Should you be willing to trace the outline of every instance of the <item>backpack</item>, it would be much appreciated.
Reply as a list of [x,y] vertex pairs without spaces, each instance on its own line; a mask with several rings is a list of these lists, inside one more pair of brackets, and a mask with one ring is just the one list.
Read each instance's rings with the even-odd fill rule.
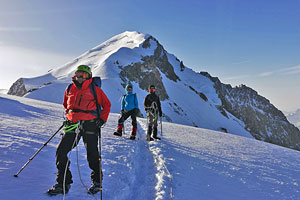
[[[97,112],[97,116],[99,119],[101,111],[101,107],[99,103],[98,103],[96,91],[95,85],[96,86],[100,88],[101,88],[102,82],[101,83],[101,78],[99,77],[94,77],[92,78],[92,82],[89,86],[92,93],[94,97],[96,102]],[[69,95],[69,93],[73,85],[73,83],[72,83],[68,85],[67,90],[67,95]]]

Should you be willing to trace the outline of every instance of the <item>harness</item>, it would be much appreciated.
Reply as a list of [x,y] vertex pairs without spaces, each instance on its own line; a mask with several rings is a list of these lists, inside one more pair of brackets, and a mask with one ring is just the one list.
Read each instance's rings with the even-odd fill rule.
[[153,118],[152,122],[156,121],[158,117],[158,106],[156,102],[154,100],[151,104],[151,106],[147,107],[144,108],[147,109],[147,119],[148,119],[147,121],[151,120],[149,118],[150,114]]

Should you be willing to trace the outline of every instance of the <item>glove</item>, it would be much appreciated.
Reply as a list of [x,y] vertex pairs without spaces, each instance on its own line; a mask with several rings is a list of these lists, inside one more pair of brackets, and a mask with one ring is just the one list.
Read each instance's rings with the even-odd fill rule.
[[66,120],[63,122],[64,126],[69,126],[75,123],[72,122],[74,121],[68,120]]
[[159,117],[162,117],[162,113],[159,113]]
[[103,119],[100,118],[95,121],[97,122],[95,122],[97,127],[101,128],[102,126],[105,122]]

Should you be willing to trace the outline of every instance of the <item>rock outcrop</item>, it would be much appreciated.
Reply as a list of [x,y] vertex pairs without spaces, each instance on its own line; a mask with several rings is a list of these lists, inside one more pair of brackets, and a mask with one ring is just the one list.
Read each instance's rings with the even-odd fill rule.
[[298,150],[300,150],[300,133],[299,129],[289,122],[283,113],[270,103],[270,101],[260,95],[252,89],[244,85],[242,85],[233,88],[231,85],[221,83],[217,77],[213,77],[206,72],[201,72],[201,74],[209,78],[214,82],[214,86],[218,95],[222,102],[222,108],[226,110],[236,117],[241,120],[246,124],[245,129],[251,133],[253,137],[259,140]]

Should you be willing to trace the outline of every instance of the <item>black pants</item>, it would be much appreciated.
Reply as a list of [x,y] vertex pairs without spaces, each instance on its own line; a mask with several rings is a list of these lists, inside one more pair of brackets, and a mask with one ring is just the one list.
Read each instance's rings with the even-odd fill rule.
[[158,122],[157,124],[158,116],[158,112],[152,112],[148,110],[147,113],[147,119],[148,127],[147,134],[147,138],[151,138],[150,137],[153,131],[153,137],[157,137],[157,130]]
[[125,112],[121,112],[121,114],[118,121],[118,124],[122,124],[123,126],[124,121],[128,119],[131,115],[132,122],[132,126],[136,128],[137,126],[136,113],[137,115],[136,110],[137,109],[132,109],[132,110]]
[[[56,166],[58,170],[56,181],[61,184],[63,184],[65,171],[66,170],[65,184],[69,184],[73,183],[72,179],[72,175],[69,169],[70,162],[67,157],[68,153],[72,150],[72,148],[76,147],[81,137],[82,137],[87,153],[87,158],[90,168],[92,169],[91,178],[93,182],[100,182],[99,165],[98,139],[99,129],[94,122],[88,121],[80,121],[78,128],[79,134],[75,134],[75,130],[70,131],[64,134],[57,148],[56,153]],[[76,136],[77,135],[77,139]]]

